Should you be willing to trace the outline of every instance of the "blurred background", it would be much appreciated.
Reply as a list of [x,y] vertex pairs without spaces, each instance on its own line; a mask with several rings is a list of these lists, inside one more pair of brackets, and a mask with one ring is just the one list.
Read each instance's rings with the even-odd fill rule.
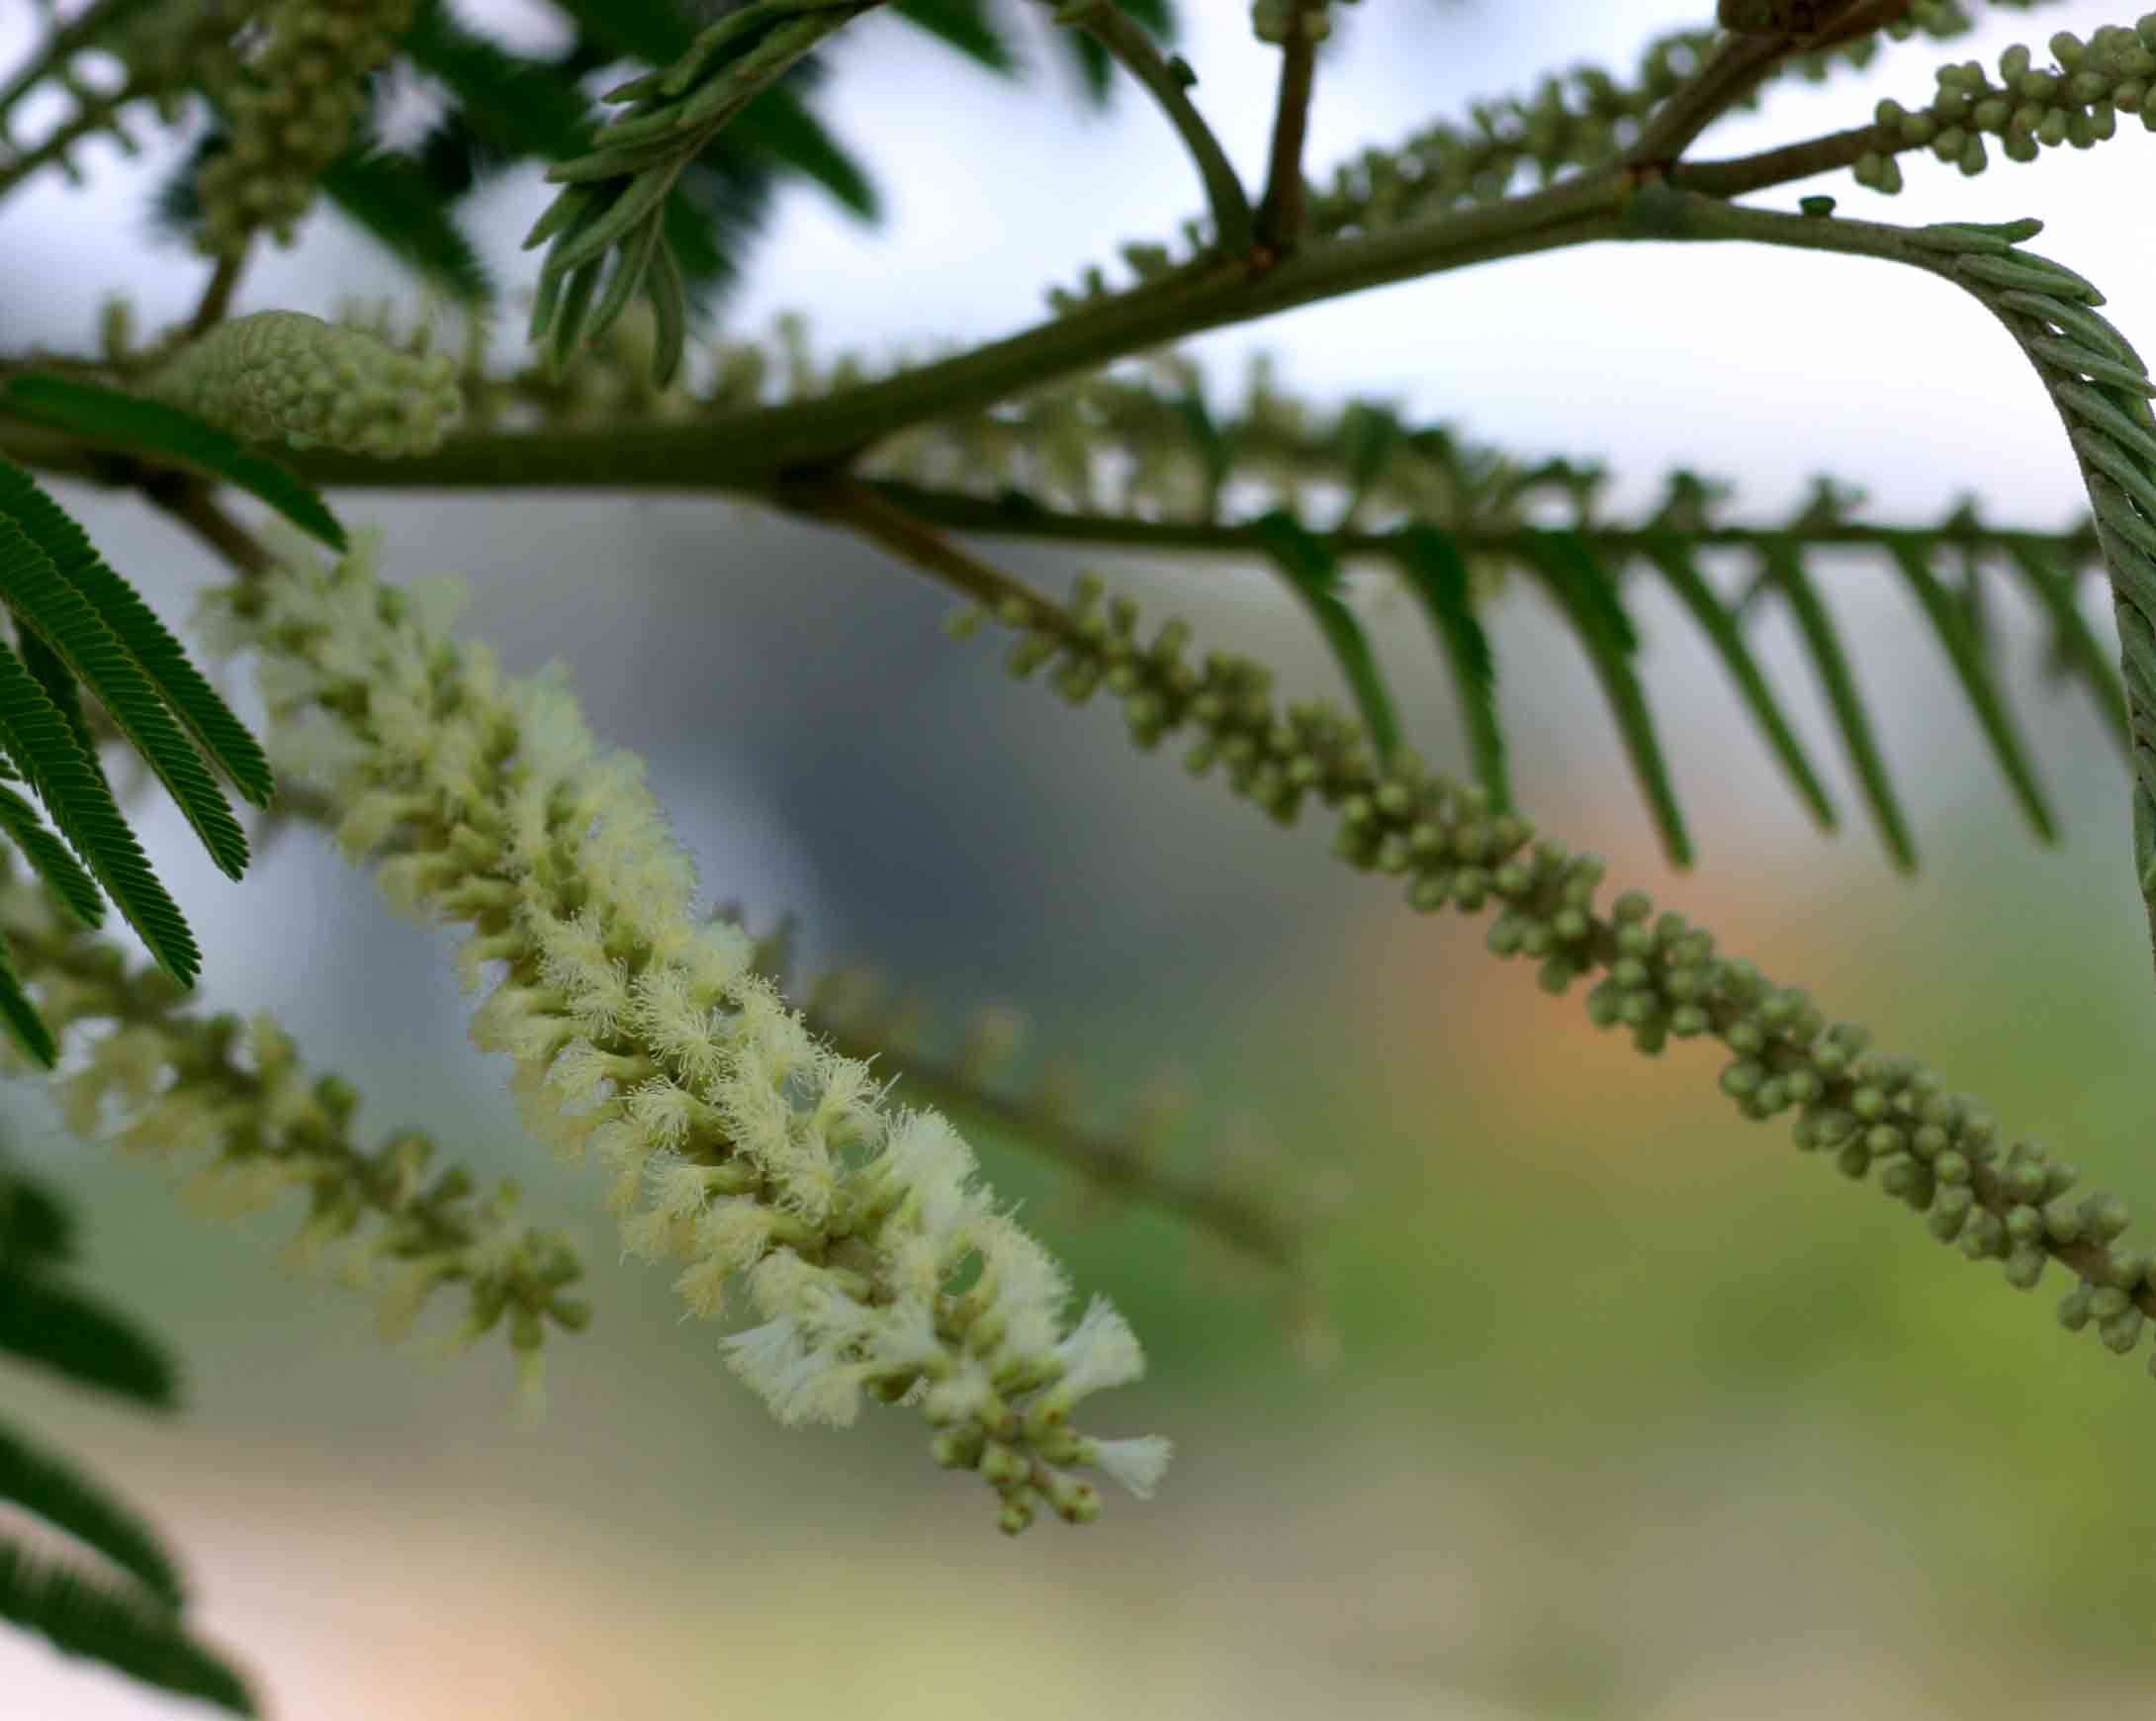
[[[281,1268],[290,1208],[235,1224],[190,1214],[157,1169],[68,1139],[31,1087],[1,1095],[11,1146],[82,1206],[92,1284],[153,1320],[187,1363],[187,1409],[161,1424],[10,1372],[8,1403],[148,1507],[189,1561],[203,1629],[253,1671],[274,1714],[317,1721],[862,1716],[1784,1717],[2111,1716],[2156,1702],[2156,1491],[2142,1477],[2156,1398],[2141,1368],[2056,1330],[2057,1274],[2027,1298],[1727,1105],[1705,1045],[1648,1061],[1482,951],[1482,924],[1411,917],[1392,890],[1330,861],[1322,820],[1292,833],[1001,670],[995,646],[944,641],[945,595],[862,546],[722,501],[346,496],[344,517],[384,528],[392,577],[460,574],[475,595],[465,626],[520,670],[567,661],[599,736],[643,754],[713,897],[799,916],[805,965],[870,961],[957,1020],[1000,999],[1075,1061],[1103,1121],[1172,1057],[1197,1096],[1177,1152],[1225,1176],[1223,1142],[1270,1142],[1273,1177],[1330,1215],[1317,1261],[1322,1330],[1206,1238],[1147,1214],[1087,1204],[1019,1145],[982,1138],[991,1179],[1146,1339],[1149,1381],[1097,1402],[1103,1433],[1168,1433],[1178,1461],[1153,1503],[1111,1498],[1099,1526],[997,1536],[986,1491],[929,1467],[918,1422],[884,1413],[848,1432],[782,1433],[721,1366],[710,1327],[682,1323],[665,1272],[618,1260],[596,1180],[518,1138],[502,1064],[470,1048],[444,940],[396,920],[316,835],[295,832],[234,889],[156,807],[145,830],[207,951],[206,1005],[278,1014],[311,1060],[357,1083],[368,1132],[418,1124],[479,1175],[523,1178],[529,1210],[584,1246],[599,1318],[550,1347],[548,1414],[523,1426],[499,1344],[451,1361],[376,1339],[366,1297]],[[2036,618],[2003,602],[2014,691],[2065,820],[2055,851],[2029,840],[1913,605],[1880,558],[1819,563],[1915,820],[1923,873],[1897,879],[1859,817],[1822,839],[1787,795],[1691,627],[1643,589],[1650,687],[1702,852],[1690,877],[1666,874],[1578,648],[1525,592],[1492,615],[1520,800],[1542,823],[1897,1049],[1920,1056],[2137,1205],[2156,1197],[2156,1019],[2116,754],[2080,696],[2045,689]],[[2049,530],[2083,505],[2069,454],[2033,375],[1984,314],[1931,280],[1823,256],[1634,245],[1566,252],[1386,290],[1199,342],[1224,390],[1258,349],[1315,400],[1377,395],[1520,455],[1608,460],[1621,501],[1647,501],[1679,463],[1737,481],[1750,519],[1785,515],[1821,471],[1866,485],[1876,518],[1931,521],[1971,491],[1994,519]],[[917,33],[871,20],[834,55],[820,113],[879,170],[890,208],[873,232],[786,193],[728,320],[740,332],[799,309],[822,343],[865,350],[991,336],[1035,318],[1042,289],[1190,213],[1190,170],[1144,102],[1089,113],[1038,27],[1026,81],[990,81]],[[1580,59],[1627,71],[1650,35],[1699,21],[1707,3],[1370,0],[1346,15],[1316,99],[1313,169]],[[42,181],[0,211],[0,294],[10,344],[90,345],[101,294],[125,284],[146,327],[191,310],[205,267],[148,239],[143,200],[164,165],[104,154],[88,190]],[[2047,218],[2042,249],[2100,282],[2129,336],[2156,331],[2147,194],[2156,142],[2130,122],[2110,145],[1963,178],[1920,155],[1897,203],[1835,180],[1805,187],[1892,220]],[[1821,89],[1794,83],[1704,140],[1719,155],[1857,123],[1881,95],[1922,102],[1934,64],[2129,17],[2102,4],[1997,13],[1964,45],[1906,44]],[[1275,582],[1252,567],[1106,562],[1111,583],[1277,665],[1295,693],[1333,690],[1322,647]],[[1210,119],[1257,178],[1274,72],[1239,0],[1186,0],[1185,43]],[[404,291],[369,243],[327,216],[249,272],[237,309],[333,311],[346,293]],[[0,1632],[0,1715],[140,1721],[197,1712]],[[220,571],[138,502],[68,489],[104,551],[171,617]],[[1460,762],[1452,701],[1415,611],[1372,591],[1363,605],[1425,752]],[[1816,760],[1841,759],[1805,664],[1775,626],[1761,646]],[[533,173],[489,194],[483,222],[506,279],[544,192]],[[514,0],[461,0],[466,21],[536,42],[546,21]],[[1062,553],[1008,549],[1015,570],[1060,590],[1080,564]],[[28,51],[32,8],[9,6],[0,61]]]

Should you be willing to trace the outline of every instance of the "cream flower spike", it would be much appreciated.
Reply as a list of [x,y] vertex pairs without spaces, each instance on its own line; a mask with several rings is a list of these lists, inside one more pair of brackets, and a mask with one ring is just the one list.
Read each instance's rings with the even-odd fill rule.
[[251,315],[213,327],[144,379],[144,392],[227,429],[260,440],[282,440],[297,448],[319,444],[384,458],[431,453],[463,413],[454,361],[445,355],[417,356],[400,351],[365,331],[337,326],[303,313],[277,311]]
[[675,1286],[696,1315],[720,1314],[733,1281],[760,1318],[721,1343],[727,1361],[784,1422],[852,1423],[863,1398],[914,1404],[937,1430],[931,1451],[942,1466],[980,1471],[1001,1496],[1001,1527],[1022,1531],[1042,1502],[1072,1523],[1098,1515],[1099,1494],[1073,1471],[1094,1467],[1143,1495],[1158,1480],[1171,1450],[1164,1439],[1097,1441],[1070,1425],[1080,1400],[1142,1374],[1143,1355],[1123,1318],[1098,1297],[1074,1322],[1062,1267],[992,1199],[962,1138],[940,1114],[894,1108],[864,1065],[834,1053],[752,966],[750,939],[693,911],[693,873],[631,761],[600,753],[559,680],[505,678],[483,646],[458,647],[420,622],[405,595],[377,582],[371,535],[333,569],[285,532],[277,572],[214,595],[221,635],[260,654],[274,741],[299,733],[335,800],[360,813],[343,830],[370,838],[404,903],[471,929],[465,972],[494,984],[472,1025],[480,1045],[513,1055],[519,1099],[545,1138],[578,1152],[591,1143],[609,1172],[625,1244],[638,1254],[682,1264]]

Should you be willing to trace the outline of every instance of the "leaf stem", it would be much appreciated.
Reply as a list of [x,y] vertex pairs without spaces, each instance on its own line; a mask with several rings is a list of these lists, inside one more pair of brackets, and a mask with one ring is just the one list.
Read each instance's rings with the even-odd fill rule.
[[1072,23],[1092,36],[1146,88],[1177,132],[1200,174],[1213,218],[1217,248],[1232,255],[1248,251],[1253,239],[1253,217],[1247,193],[1219,141],[1187,93],[1195,80],[1186,62],[1162,54],[1147,31],[1110,0],[1098,0]]

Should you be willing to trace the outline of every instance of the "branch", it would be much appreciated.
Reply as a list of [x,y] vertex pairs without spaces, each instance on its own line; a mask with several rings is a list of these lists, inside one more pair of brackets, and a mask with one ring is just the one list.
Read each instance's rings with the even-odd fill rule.
[[1253,235],[1253,218],[1246,192],[1218,140],[1187,93],[1197,79],[1186,61],[1162,55],[1149,34],[1111,0],[1093,0],[1080,15],[1072,19],[1066,6],[1059,17],[1090,34],[1149,91],[1180,136],[1201,176],[1213,223],[1217,248],[1232,255],[1249,250]]
[[1323,0],[1293,0],[1286,12],[1286,29],[1280,41],[1282,59],[1266,188],[1258,214],[1258,239],[1280,252],[1294,249],[1307,226],[1306,193],[1302,163],[1313,87],[1317,44],[1329,24]]

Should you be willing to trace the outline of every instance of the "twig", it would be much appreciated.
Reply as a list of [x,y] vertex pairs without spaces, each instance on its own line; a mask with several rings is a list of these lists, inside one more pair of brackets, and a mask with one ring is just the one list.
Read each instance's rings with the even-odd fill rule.
[[198,337],[206,332],[226,315],[245,261],[245,245],[243,241],[238,248],[218,258],[213,275],[187,327],[188,338]]
[[1307,221],[1306,196],[1302,163],[1314,81],[1316,43],[1307,26],[1310,19],[1321,14],[1322,0],[1301,0],[1290,16],[1283,53],[1266,188],[1258,212],[1258,232],[1261,243],[1282,251],[1292,248],[1302,238]]
[[149,478],[139,485],[146,498],[192,531],[245,578],[258,579],[275,566],[272,554],[216,501],[213,487],[190,475],[165,471]]
[[1098,0],[1072,23],[1092,36],[1148,90],[1176,130],[1200,173],[1211,210],[1218,247],[1232,255],[1247,251],[1253,239],[1253,217],[1245,190],[1218,140],[1187,93],[1196,78],[1184,60],[1163,56],[1145,30],[1110,0]]

